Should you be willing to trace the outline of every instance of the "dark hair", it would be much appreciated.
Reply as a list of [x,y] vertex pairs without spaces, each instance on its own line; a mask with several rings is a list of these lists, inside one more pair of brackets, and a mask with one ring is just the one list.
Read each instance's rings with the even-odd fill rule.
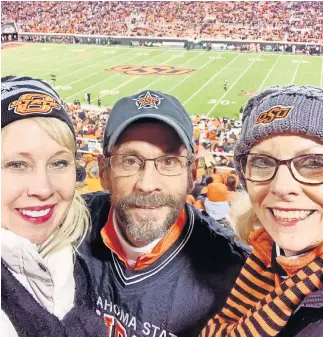
[[201,179],[201,185],[204,186],[206,185],[206,181],[207,177],[206,175],[203,175]]
[[80,164],[77,163],[76,168],[76,181],[79,182],[83,182],[86,178],[86,171],[84,167]]
[[207,177],[205,181],[206,185],[206,186],[212,183],[213,183],[213,178],[211,177]]
[[229,175],[231,176],[228,176],[227,181],[227,185],[226,183],[228,191],[234,191],[232,192],[236,191],[236,182],[237,182],[235,177],[233,175]]

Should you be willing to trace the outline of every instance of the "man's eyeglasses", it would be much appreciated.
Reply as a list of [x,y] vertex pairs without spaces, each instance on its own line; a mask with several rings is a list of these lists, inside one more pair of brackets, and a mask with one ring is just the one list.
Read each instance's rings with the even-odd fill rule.
[[133,155],[126,155],[116,154],[118,155],[107,156],[111,169],[119,176],[130,176],[138,174],[145,167],[146,161],[153,161],[155,166],[157,170],[161,175],[168,176],[174,176],[182,174],[184,170],[188,165],[193,162],[184,156],[179,156],[169,155],[163,156],[156,158],[150,159],[146,159],[139,156]]
[[286,165],[289,169],[294,179],[301,183],[316,185],[323,184],[323,154],[310,154],[302,155],[286,160],[279,160],[270,156],[261,154],[249,153],[249,154],[242,156],[240,160],[240,164],[245,178],[246,179],[252,182],[268,182],[274,178],[280,165]]

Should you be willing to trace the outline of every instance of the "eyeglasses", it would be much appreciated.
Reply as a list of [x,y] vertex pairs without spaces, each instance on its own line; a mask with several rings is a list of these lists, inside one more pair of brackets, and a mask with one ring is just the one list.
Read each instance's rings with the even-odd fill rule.
[[168,176],[174,176],[182,174],[184,170],[188,165],[193,162],[184,156],[179,156],[167,155],[152,159],[146,159],[139,156],[133,155],[124,155],[118,154],[107,157],[111,168],[119,176],[132,176],[138,174],[142,170],[143,170],[147,161],[153,161],[155,166],[157,170],[161,175]]
[[244,177],[251,182],[267,182],[273,179],[277,173],[278,169],[280,165],[286,165],[294,178],[297,182],[313,185],[323,184],[323,154],[310,154],[302,155],[286,160],[279,160],[271,156],[259,154],[250,153],[241,157],[240,162]]

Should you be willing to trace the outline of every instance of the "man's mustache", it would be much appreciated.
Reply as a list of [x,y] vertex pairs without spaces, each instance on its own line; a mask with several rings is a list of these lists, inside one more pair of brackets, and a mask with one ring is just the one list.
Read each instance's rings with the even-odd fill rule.
[[174,197],[168,195],[162,194],[145,195],[135,194],[131,194],[121,199],[118,204],[118,207],[125,209],[133,207],[148,208],[154,208],[166,206],[173,207],[174,205],[177,201]]

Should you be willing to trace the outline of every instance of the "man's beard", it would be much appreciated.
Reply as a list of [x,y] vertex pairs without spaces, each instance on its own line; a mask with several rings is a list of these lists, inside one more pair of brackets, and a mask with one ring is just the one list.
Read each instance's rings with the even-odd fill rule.
[[[164,236],[165,234],[176,220],[184,206],[186,199],[186,193],[181,194],[176,197],[164,194],[144,195],[136,193],[138,194],[132,194],[123,198],[115,204],[116,217],[120,227],[123,231],[126,231],[127,236],[136,241],[148,244],[153,241]],[[134,207],[145,208],[152,208],[165,207],[169,209],[168,213],[164,219],[158,219],[153,215],[144,217],[136,218],[139,219],[135,222],[127,210]]]

